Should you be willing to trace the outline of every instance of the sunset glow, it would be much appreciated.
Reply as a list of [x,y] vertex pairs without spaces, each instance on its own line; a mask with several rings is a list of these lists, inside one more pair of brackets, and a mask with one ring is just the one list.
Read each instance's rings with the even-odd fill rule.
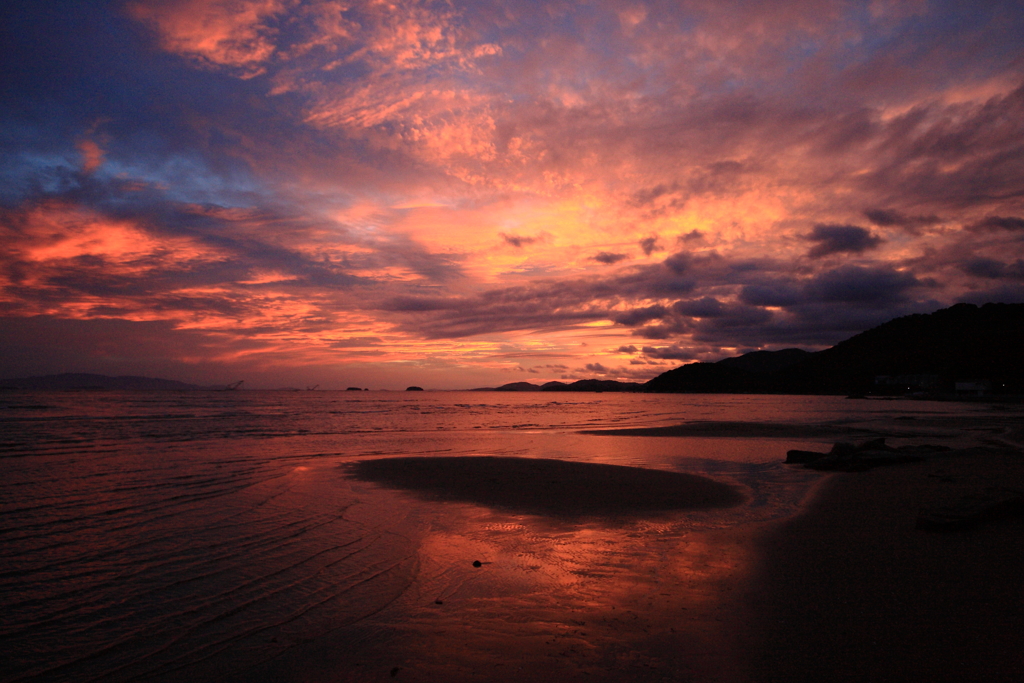
[[684,362],[712,360],[757,349],[822,348],[900,315],[930,312],[956,302],[1024,302],[1024,9],[1016,2],[980,3],[801,0],[777,2],[435,2],[428,0],[162,0],[71,3],[59,12],[17,1],[0,10],[5,34],[0,174],[0,378],[76,371],[161,376],[202,384],[242,380],[256,389],[295,386],[452,389],[582,378],[644,381]]

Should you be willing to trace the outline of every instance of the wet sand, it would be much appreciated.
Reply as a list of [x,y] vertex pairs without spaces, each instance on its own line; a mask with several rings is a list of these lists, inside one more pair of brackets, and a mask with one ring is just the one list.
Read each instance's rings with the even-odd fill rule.
[[811,438],[864,438],[877,435],[871,428],[830,424],[795,424],[727,421],[696,421],[684,424],[655,427],[629,428],[594,430],[585,430],[579,433],[603,436],[680,437],[777,438],[804,439]]
[[590,517],[621,518],[674,510],[692,510],[735,506],[745,501],[743,495],[731,486],[698,475],[615,465],[572,462],[548,459],[481,456],[477,457],[401,457],[357,462],[349,469],[356,478],[393,488],[412,491],[430,499],[468,502],[520,513],[566,518]]
[[[449,605],[439,600],[435,612],[472,609],[451,618],[412,614],[403,634],[403,659],[393,659],[394,649],[379,655],[373,676],[350,671],[338,680],[378,680],[377,676],[413,681],[439,680],[634,681],[680,680],[737,683],[780,681],[1017,681],[1024,666],[1024,517],[1012,513],[943,531],[918,528],[921,513],[1010,490],[1024,492],[1021,417],[1015,413],[1004,419],[938,419],[853,425],[777,426],[736,423],[607,432],[632,436],[843,436],[930,440],[954,446],[952,453],[919,462],[823,476],[800,514],[790,519],[701,532],[672,540],[658,554],[652,540],[636,547],[635,564],[626,571],[632,586],[622,594],[596,593],[567,610],[544,594],[515,601],[481,598]],[[458,501],[552,518],[639,518],[659,512],[736,505],[736,492],[702,476],[679,479],[672,473],[519,458],[422,458],[364,461],[353,470],[359,478],[435,500]]]

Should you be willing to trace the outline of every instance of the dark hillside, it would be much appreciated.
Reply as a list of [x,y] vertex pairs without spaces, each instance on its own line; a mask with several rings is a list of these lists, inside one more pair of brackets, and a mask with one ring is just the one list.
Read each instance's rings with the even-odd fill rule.
[[771,375],[753,372],[717,363],[693,363],[676,368],[654,378],[644,385],[644,391],[663,393],[773,393],[775,388]]
[[777,351],[755,351],[736,357],[727,358],[717,361],[717,365],[729,367],[755,373],[771,373],[781,371],[807,359],[813,353],[797,348],[790,348]]
[[611,380],[586,379],[576,381],[569,384],[564,384],[556,382],[550,382],[543,385],[543,391],[602,392],[626,392],[641,391],[644,385],[641,384]]
[[991,393],[1024,393],[1024,304],[986,304],[980,308],[970,304],[959,304],[927,315],[912,315],[896,319],[850,338],[829,349],[814,353],[791,349],[775,352],[756,352],[714,363],[701,363],[682,366],[654,378],[645,385],[645,391],[666,392],[777,393],[904,393],[910,386],[936,393],[952,393],[956,382],[981,381],[991,383]]
[[928,315],[912,315],[896,319],[860,334],[816,354],[794,368],[793,379],[798,383],[807,383],[807,389],[830,392],[864,392],[873,390],[877,376],[936,375],[938,380],[937,391],[953,391],[955,381],[991,380],[994,389],[1018,390],[1024,386],[1024,304],[989,304],[979,307],[969,304],[959,304]]
[[780,373],[808,359],[813,353],[799,349],[791,348],[778,351],[757,351],[711,363],[698,363],[685,365],[665,373],[644,384],[644,390],[662,393],[785,393],[788,389],[786,381],[781,377]]

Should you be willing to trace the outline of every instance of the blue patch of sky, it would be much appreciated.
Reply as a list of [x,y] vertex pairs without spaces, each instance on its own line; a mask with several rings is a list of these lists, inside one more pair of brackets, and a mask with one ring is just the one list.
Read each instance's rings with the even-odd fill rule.
[[0,166],[0,204],[13,207],[21,203],[27,198],[41,194],[60,194],[75,186],[74,177],[80,164],[78,160],[59,153],[43,153],[28,151],[22,151],[11,155],[5,155],[5,160]]
[[[834,67],[839,70],[870,59],[877,54],[898,50],[902,63],[912,65],[939,50],[950,53],[966,48],[971,52],[971,59],[951,60],[943,65],[943,73],[955,79],[960,71],[998,71],[1006,66],[1006,60],[999,59],[1000,55],[1017,59],[1020,55],[1020,34],[1024,26],[1024,6],[1017,2],[931,2],[924,13],[910,15],[891,25],[874,18],[864,7],[854,15],[861,27],[861,38],[839,54]],[[978,42],[983,32],[985,39]]]
[[162,189],[163,196],[170,201],[199,204],[212,204],[224,207],[248,207],[260,202],[268,191],[267,187],[255,179],[243,168],[212,170],[201,156],[195,154],[177,154],[156,159],[140,158],[127,159],[115,158],[106,160],[98,173],[110,178],[126,178],[139,181]]

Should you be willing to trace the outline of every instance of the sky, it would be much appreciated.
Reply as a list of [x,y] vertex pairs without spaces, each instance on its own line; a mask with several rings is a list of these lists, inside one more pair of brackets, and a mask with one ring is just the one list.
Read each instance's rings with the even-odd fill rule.
[[791,347],[819,350],[900,315],[931,312],[958,302],[1024,302],[1024,7],[1019,2],[833,1],[517,1],[151,0],[64,2],[7,1],[0,8],[0,378],[74,372],[156,376],[203,384],[245,380],[247,387],[463,388],[589,378],[642,382],[681,364]]

